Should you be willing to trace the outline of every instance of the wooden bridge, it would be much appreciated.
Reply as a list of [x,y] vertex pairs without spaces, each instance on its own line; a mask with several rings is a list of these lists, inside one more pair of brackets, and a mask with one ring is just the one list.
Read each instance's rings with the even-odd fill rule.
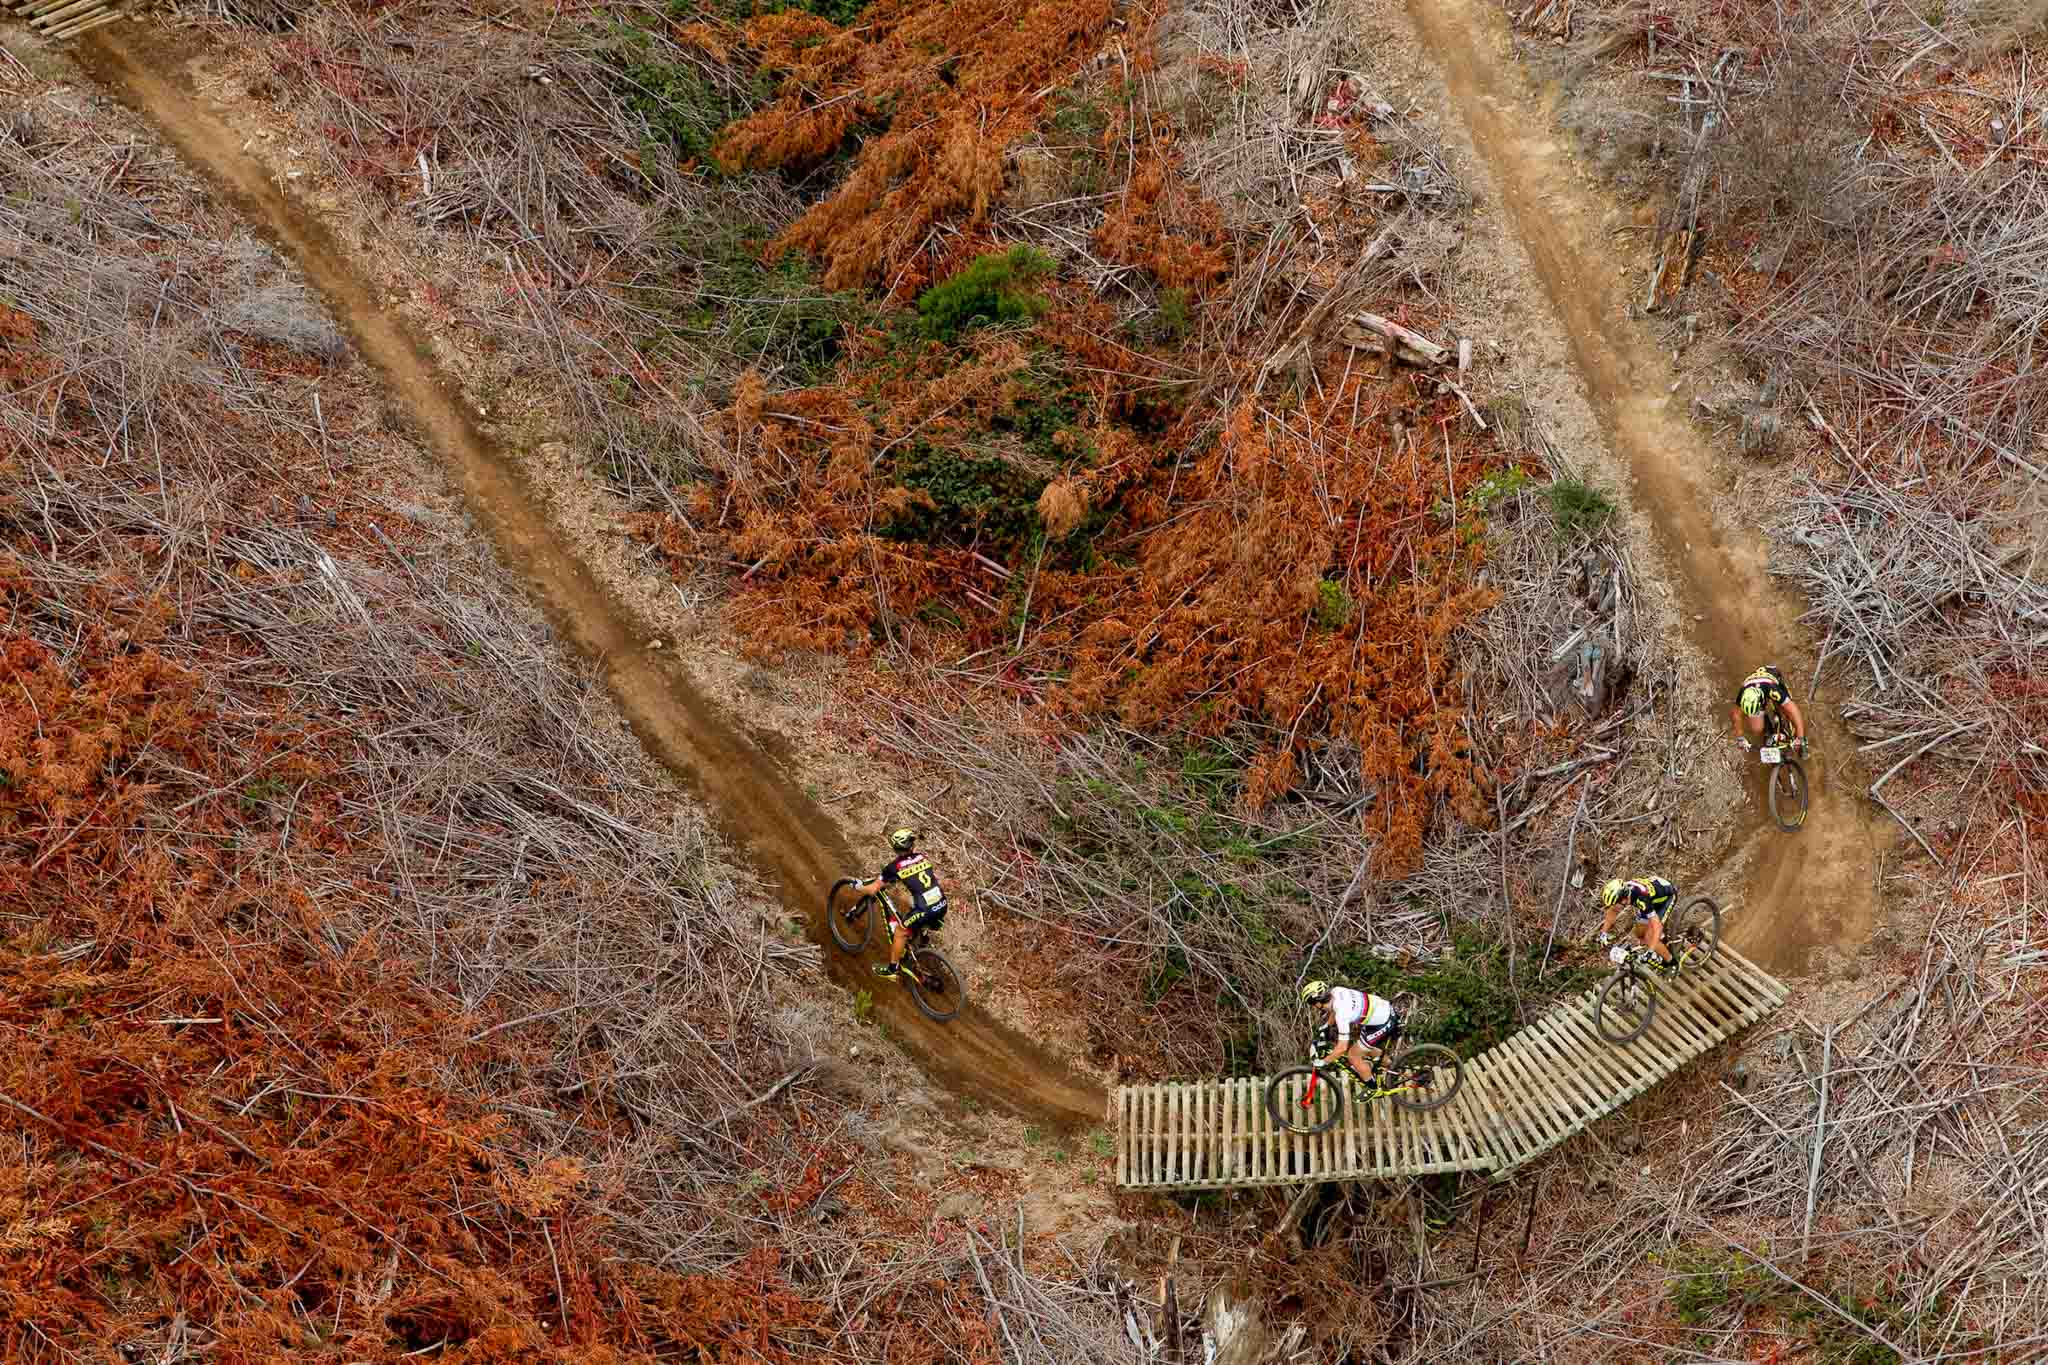
[[1298,1135],[1274,1125],[1266,1108],[1264,1077],[1120,1087],[1112,1100],[1119,1133],[1118,1186],[1129,1190],[1192,1190],[1336,1180],[1408,1177],[1450,1171],[1487,1171],[1498,1179],[1576,1134],[1783,1003],[1787,987],[1723,945],[1713,962],[1666,988],[1651,1027],[1630,1045],[1609,1045],[1593,1029],[1593,991],[1566,1003],[1465,1064],[1463,1087],[1449,1104],[1431,1113],[1410,1113],[1383,1099],[1364,1109],[1354,1105],[1337,1125],[1321,1135]]
[[66,39],[113,21],[122,15],[123,0],[15,0],[0,7],[26,19],[32,28],[51,39]]

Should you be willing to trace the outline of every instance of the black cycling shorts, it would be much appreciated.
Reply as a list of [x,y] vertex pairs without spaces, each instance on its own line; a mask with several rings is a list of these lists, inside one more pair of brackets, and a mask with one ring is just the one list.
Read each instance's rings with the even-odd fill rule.
[[915,909],[900,918],[900,924],[912,931],[934,932],[942,928],[948,905],[942,902],[939,906],[922,909]]
[[1384,1051],[1390,1048],[1400,1035],[1401,1018],[1398,1012],[1393,1012],[1385,1023],[1375,1028],[1362,1029],[1356,1039],[1358,1043]]

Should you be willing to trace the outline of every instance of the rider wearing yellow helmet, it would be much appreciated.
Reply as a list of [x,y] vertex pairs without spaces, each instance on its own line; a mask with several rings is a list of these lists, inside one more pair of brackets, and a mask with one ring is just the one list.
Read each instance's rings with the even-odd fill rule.
[[1602,947],[1611,943],[1613,927],[1623,905],[1634,908],[1633,936],[1656,956],[1657,964],[1669,970],[1674,964],[1674,958],[1663,937],[1663,922],[1675,905],[1676,887],[1664,878],[1652,876],[1644,878],[1610,880],[1602,888],[1600,900],[1605,910],[1598,939]]
[[912,930],[920,927],[930,932],[941,928],[949,904],[930,860],[916,851],[917,831],[901,826],[889,831],[887,837],[894,856],[882,867],[877,877],[859,885],[855,893],[860,896],[876,895],[889,886],[897,886],[909,897],[910,911],[896,923],[889,962],[873,967],[876,976],[896,977]]
[[1731,713],[1736,736],[1746,750],[1751,746],[1751,737],[1761,738],[1767,734],[1777,732],[1789,725],[1793,742],[1803,746],[1806,732],[1800,708],[1791,700],[1783,676],[1774,665],[1764,665],[1748,676],[1741,685]]

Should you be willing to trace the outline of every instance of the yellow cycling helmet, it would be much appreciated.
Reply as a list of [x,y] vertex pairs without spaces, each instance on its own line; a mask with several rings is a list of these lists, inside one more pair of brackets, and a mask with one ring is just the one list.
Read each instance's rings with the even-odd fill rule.
[[891,848],[899,853],[911,850],[917,838],[917,833],[913,828],[904,827],[891,830],[887,837]]
[[1301,988],[1300,997],[1303,1003],[1312,1004],[1319,1003],[1328,997],[1332,988],[1328,982],[1320,980],[1311,980]]
[[1601,902],[1604,907],[1613,907],[1620,898],[1625,888],[1625,882],[1619,878],[1608,881],[1603,887],[1601,893]]
[[1745,687],[1740,694],[1739,702],[1740,708],[1744,714],[1752,716],[1761,715],[1764,709],[1764,692],[1760,686],[1752,685]]

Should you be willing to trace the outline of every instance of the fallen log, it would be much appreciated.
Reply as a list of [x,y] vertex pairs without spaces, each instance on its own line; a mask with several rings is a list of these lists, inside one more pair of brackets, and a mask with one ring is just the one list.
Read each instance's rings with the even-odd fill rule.
[[1360,312],[1349,315],[1342,338],[1350,346],[1366,346],[1374,344],[1368,333],[1392,343],[1398,355],[1414,364],[1434,366],[1447,363],[1452,353],[1421,334],[1403,325],[1371,313]]

